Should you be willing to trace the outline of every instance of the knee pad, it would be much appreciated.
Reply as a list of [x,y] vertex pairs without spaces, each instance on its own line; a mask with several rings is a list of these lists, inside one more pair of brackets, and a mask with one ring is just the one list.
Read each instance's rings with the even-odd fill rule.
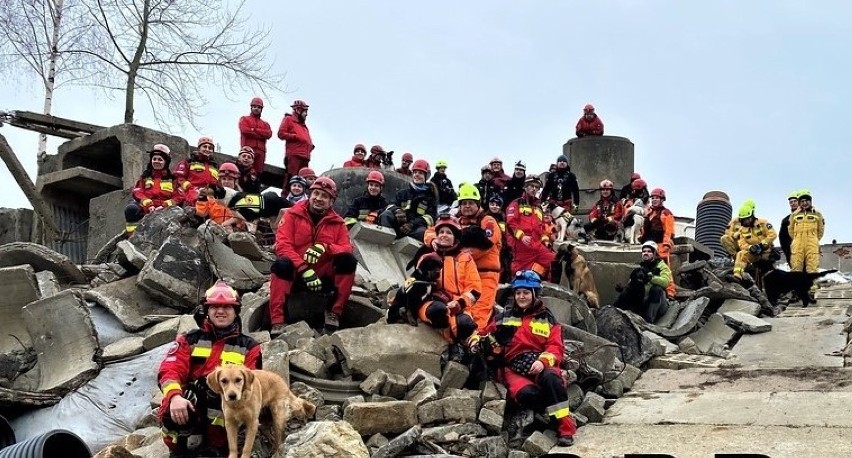
[[125,216],[125,220],[128,222],[136,222],[140,221],[143,217],[144,213],[141,207],[134,203],[129,203],[125,208],[124,212]]
[[523,388],[517,393],[516,397],[516,401],[521,405],[525,407],[535,409],[539,403],[538,400],[539,393],[540,391],[538,387],[534,385],[528,385]]
[[428,305],[425,313],[427,318],[433,327],[444,328],[449,326],[449,322],[446,303],[438,301],[434,301]]
[[293,280],[294,276],[294,265],[289,258],[284,257],[282,258],[277,258],[272,264],[270,268],[271,273],[282,279],[289,280]]
[[358,263],[353,254],[349,253],[341,253],[334,256],[332,260],[332,263],[335,273],[340,274],[351,274],[356,271]]
[[476,330],[477,326],[472,317],[463,313],[456,316],[457,329],[457,333],[459,338],[465,340],[472,335],[475,330]]

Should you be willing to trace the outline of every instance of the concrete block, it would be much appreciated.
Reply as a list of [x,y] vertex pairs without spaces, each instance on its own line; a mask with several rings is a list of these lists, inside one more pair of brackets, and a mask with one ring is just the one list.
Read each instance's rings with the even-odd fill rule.
[[641,251],[640,246],[627,244],[611,246],[607,245],[581,245],[576,245],[576,250],[589,262],[636,264],[641,260]]
[[197,228],[201,238],[199,249],[203,253],[211,271],[215,278],[223,280],[232,287],[239,290],[255,290],[268,280],[268,276],[257,271],[250,260],[244,257],[236,255],[232,249],[224,243],[227,238],[227,232],[223,227],[209,220]]
[[491,437],[475,438],[470,440],[464,447],[464,456],[487,457],[504,458],[508,456],[509,447],[502,436],[489,436]]
[[21,208],[14,209],[10,208],[0,208],[0,245],[16,242],[30,242],[31,238],[33,222],[33,210],[29,209]]
[[438,393],[435,385],[427,380],[421,380],[417,384],[412,387],[405,395],[404,399],[413,402],[418,406],[430,401],[437,399]]
[[62,395],[77,388],[97,375],[101,367],[97,362],[101,356],[101,351],[87,305],[70,289],[57,295],[32,302],[23,308],[23,318],[28,332],[32,339],[33,348],[38,358],[39,376],[38,391],[45,391]]
[[391,245],[396,239],[396,234],[393,229],[366,223],[357,223],[349,229],[350,240],[355,241],[383,246]]
[[384,370],[379,369],[370,374],[359,386],[365,393],[370,395],[380,393],[384,385],[388,378],[388,374]]
[[589,392],[586,393],[583,401],[576,411],[588,418],[589,422],[595,422],[593,423],[601,422],[605,413],[604,405],[605,403],[605,398],[595,393]]
[[391,246],[387,245],[381,245],[357,239],[352,239],[353,253],[359,262],[369,272],[371,280],[376,281],[383,279],[388,281],[393,285],[400,285],[405,281],[405,276],[402,270]]
[[638,262],[638,258],[632,263],[589,262],[588,263],[589,267],[595,282],[599,295],[599,301],[601,305],[613,304],[619,295],[613,287],[618,283],[626,285],[629,279],[630,274],[637,266]]
[[584,348],[589,349],[599,349],[585,358],[586,362],[593,368],[603,373],[610,369],[620,352],[616,344],[611,341],[572,326],[562,326],[562,335],[563,339],[568,340],[577,341],[583,344]]
[[772,325],[768,322],[748,313],[736,311],[730,311],[732,312],[727,312],[722,315],[726,323],[743,332],[752,334],[757,333],[767,332],[772,330]]
[[666,338],[674,338],[683,336],[689,333],[695,328],[705,309],[710,303],[709,297],[700,297],[689,301],[681,308],[675,321],[671,326],[665,327],[647,323],[643,321],[641,324],[642,328]]
[[0,268],[0,283],[6,287],[4,294],[0,297],[0,314],[3,318],[2,325],[2,332],[0,332],[0,349],[5,352],[21,348],[16,337],[27,347],[32,343],[26,328],[22,312],[23,306],[42,298],[35,271],[30,265],[20,265]]
[[506,401],[504,400],[493,400],[485,403],[479,413],[478,419],[491,434],[499,434],[503,426]]
[[315,416],[316,421],[341,421],[342,412],[339,405],[334,405],[326,404],[316,409]]
[[398,374],[388,373],[386,380],[381,389],[381,395],[397,399],[403,399],[407,392],[407,383],[406,378]]
[[362,395],[358,395],[356,396],[352,396],[345,399],[342,403],[342,407],[343,411],[350,405],[354,403],[361,403],[366,402],[365,397]]
[[[59,283],[54,273],[50,271],[42,271],[35,274],[36,279],[41,296],[42,297],[49,297],[58,294],[61,290]],[[6,283],[0,283],[1,285]]]
[[760,304],[757,302],[747,301],[736,299],[726,299],[716,312],[723,315],[728,312],[742,312],[754,316],[758,316],[760,312]]
[[468,367],[456,361],[449,361],[444,368],[444,369],[440,383],[440,387],[442,392],[448,389],[454,388],[461,389],[467,380],[470,372]]
[[481,396],[481,400],[483,404],[496,400],[502,400],[506,399],[507,389],[503,384],[489,380],[485,384],[482,390]]
[[180,236],[188,223],[187,217],[184,211],[181,207],[172,207],[147,214],[139,223],[137,228],[127,240],[136,247],[138,251],[150,259],[159,248],[172,236]]
[[536,431],[524,441],[522,448],[526,452],[533,457],[537,457],[548,453],[556,444],[555,440],[539,431]]
[[400,433],[418,424],[417,415],[417,408],[413,402],[407,401],[378,402],[371,402],[355,403],[348,405],[344,411],[343,419],[362,435],[370,435],[378,433]]
[[423,245],[423,243],[411,237],[405,237],[395,240],[392,245],[393,252],[394,252],[401,271],[406,274],[406,267],[417,252]]
[[318,408],[325,405],[324,395],[317,389],[302,382],[293,382],[290,387],[293,394],[300,398],[308,401]]
[[507,458],[529,458],[530,455],[526,452],[519,450],[510,450],[507,456]]
[[177,335],[177,330],[181,319],[176,317],[162,322],[155,325],[153,327],[146,331],[143,346],[146,351],[171,342],[174,341]]
[[380,447],[372,454],[371,458],[392,458],[398,456],[406,449],[415,443],[419,438],[421,434],[421,427],[417,425],[411,428],[390,441],[386,444]]
[[454,396],[452,397],[447,397],[426,403],[418,407],[417,412],[420,423],[425,424],[440,422],[458,422],[462,423],[476,420],[478,411],[478,400],[470,397],[462,396]]
[[307,348],[316,336],[316,332],[304,321],[299,321],[295,323],[287,325],[281,335],[277,338],[286,342],[290,348]]
[[257,241],[254,235],[247,232],[235,232],[228,234],[227,239],[229,245],[235,254],[246,258],[252,261],[274,260],[275,256],[260,246]]
[[55,274],[58,281],[64,286],[72,284],[87,284],[88,280],[78,266],[67,257],[44,246],[35,243],[15,242],[0,246],[0,267],[5,267],[30,264],[35,272],[47,270],[51,271]]
[[[632,364],[636,366],[641,366],[654,355],[654,347],[650,340],[646,337],[628,313],[613,306],[608,305],[597,309],[595,313],[599,336],[621,345],[623,362]],[[604,371],[610,369],[605,367]]]
[[625,390],[631,389],[636,380],[640,377],[642,373],[641,369],[635,366],[628,364],[626,364],[620,374],[618,375],[618,379],[622,384]]
[[435,331],[425,326],[414,327],[404,324],[385,324],[377,323],[361,328],[341,329],[334,334],[341,339],[344,350],[349,356],[348,364],[355,375],[367,376],[376,370],[383,369],[408,377],[419,368],[433,375],[440,374],[440,356],[448,344]]
[[[199,329],[198,325],[195,321],[194,315],[181,315],[177,318],[179,319],[177,330],[177,335],[185,334],[194,330]],[[254,334],[258,333],[249,333],[249,335],[257,340]],[[267,332],[266,340],[269,340]],[[264,343],[259,341],[258,341],[258,343]]]
[[264,370],[270,371],[276,373],[289,383],[290,379],[289,372],[289,348],[286,342],[277,339],[261,344],[262,360]]
[[126,240],[117,241],[116,247],[118,251],[119,259],[124,262],[135,267],[136,269],[141,270],[147,261],[147,256]]
[[198,304],[207,288],[212,285],[213,281],[212,275],[202,252],[188,241],[182,240],[176,237],[170,237],[163,244],[157,252],[150,257],[148,262],[137,277],[137,285],[150,296],[161,301],[165,305],[181,310],[190,311]]
[[349,456],[365,458],[369,456],[369,452],[360,435],[353,427],[345,421],[317,421],[310,423],[298,431],[287,435],[281,450],[286,450],[286,456],[282,452],[281,456],[298,457],[324,457],[336,452],[343,451]]
[[389,443],[389,441],[384,435],[380,434],[374,434],[367,440],[365,444],[369,448],[373,449],[377,449]]
[[105,362],[109,362],[140,354],[144,352],[144,347],[143,345],[144,337],[136,336],[130,336],[108,345],[103,349],[102,360]]
[[165,307],[142,291],[137,285],[139,279],[135,276],[102,285],[84,292],[84,299],[94,302],[108,310],[121,324],[124,329],[130,332],[136,332],[151,325],[153,321],[146,319],[147,315],[177,315],[175,308]]
[[676,369],[674,370],[693,368],[719,368],[726,359],[718,357],[705,355],[693,355],[681,353],[677,353],[653,358],[648,362],[648,369]]
[[418,368],[409,376],[407,380],[407,384],[409,389],[413,389],[420,381],[425,380],[431,384],[436,387],[440,386],[440,380],[433,375],[423,370]]
[[602,385],[602,395],[608,398],[618,398],[624,395],[624,387],[621,381],[615,379],[607,382]]
[[631,174],[634,170],[634,144],[626,137],[606,136],[591,136],[579,138],[571,138],[563,145],[562,152],[568,157],[571,170],[577,177],[580,189],[594,191],[594,196],[581,196],[581,208],[590,207],[596,200],[600,181],[604,179],[613,179],[617,189],[626,184]]
[[703,353],[707,353],[711,351],[711,347],[715,344],[726,346],[736,335],[737,331],[726,324],[724,319],[720,314],[716,313],[709,317],[707,321],[701,329],[688,336],[695,342],[697,348]]
[[[102,247],[106,246],[113,237],[124,232],[126,224],[123,211],[126,205],[133,200],[131,196],[132,183],[127,188],[108,192],[88,200],[89,220],[87,242],[87,259],[95,259],[97,254]],[[133,179],[138,179],[138,174]]]
[[421,438],[440,444],[445,443],[457,442],[464,437],[479,437],[486,436],[487,432],[482,426],[475,423],[461,423],[459,424],[445,425],[426,428],[422,428]]
[[290,365],[301,372],[318,378],[325,378],[326,374],[323,361],[315,356],[305,351],[296,349],[290,352],[289,361],[290,359]]

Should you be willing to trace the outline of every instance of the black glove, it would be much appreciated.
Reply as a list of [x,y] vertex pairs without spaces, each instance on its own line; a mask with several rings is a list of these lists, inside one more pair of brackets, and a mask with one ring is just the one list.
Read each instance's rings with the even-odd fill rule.
[[399,225],[403,225],[403,224],[407,223],[407,216],[404,210],[400,208],[398,208],[394,211],[394,215]]
[[400,226],[399,230],[401,234],[406,235],[410,234],[413,230],[413,225],[410,223],[406,222]]
[[764,248],[761,244],[754,244],[749,247],[749,251],[750,253],[755,255],[759,255],[763,252]]
[[473,225],[463,229],[460,240],[460,246],[468,248],[475,248],[485,250],[489,249],[493,246],[493,242],[489,239],[485,230],[479,226]]

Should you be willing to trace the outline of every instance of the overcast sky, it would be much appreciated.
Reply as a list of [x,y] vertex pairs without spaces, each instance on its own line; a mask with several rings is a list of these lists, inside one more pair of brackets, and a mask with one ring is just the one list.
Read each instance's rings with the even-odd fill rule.
[[[607,134],[629,137],[636,145],[635,167],[651,185],[666,188],[669,206],[677,215],[694,216],[697,203],[707,190],[728,191],[736,209],[747,197],[757,200],[757,214],[777,224],[787,211],[786,197],[791,190],[808,187],[828,222],[824,241],[850,242],[849,181],[852,159],[848,150],[852,83],[852,2],[760,1],[567,1],[361,2],[348,0],[288,2],[249,0],[253,19],[273,26],[272,56],[279,72],[286,72],[286,93],[267,101],[263,115],[275,130],[294,97],[312,105],[308,122],[316,146],[312,165],[320,172],[349,159],[353,143],[376,144],[431,160],[446,159],[453,180],[478,179],[478,168],[496,154],[508,165],[523,157],[531,170],[542,171],[559,155],[586,103],[592,102],[605,123]],[[200,118],[202,133],[188,127],[165,126],[193,142],[200,134],[211,134],[227,153],[238,151],[237,118],[247,113],[252,93],[226,94],[211,86],[211,103]],[[57,93],[54,114],[103,125],[120,124],[124,104],[85,89],[69,88]],[[0,86],[0,109],[40,111],[43,98],[40,87],[5,83]],[[7,125],[1,130],[34,177],[37,135]],[[0,207],[30,207],[4,167],[0,166]],[[275,139],[269,143],[269,163],[281,164],[284,144]],[[136,123],[155,128],[149,112],[139,103]],[[48,151],[54,153],[59,141],[53,140]]]

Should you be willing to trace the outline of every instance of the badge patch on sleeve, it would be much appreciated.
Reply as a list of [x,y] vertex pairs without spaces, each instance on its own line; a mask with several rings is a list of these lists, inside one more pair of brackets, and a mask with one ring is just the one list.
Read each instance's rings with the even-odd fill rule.
[[179,348],[179,344],[176,342],[175,343],[174,341],[167,351],[167,355],[173,355],[177,352]]

